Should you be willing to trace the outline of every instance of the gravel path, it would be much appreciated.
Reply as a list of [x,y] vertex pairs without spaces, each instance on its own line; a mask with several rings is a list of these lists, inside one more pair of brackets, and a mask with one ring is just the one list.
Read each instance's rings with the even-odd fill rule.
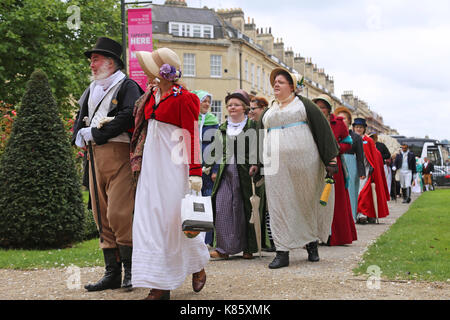
[[[389,203],[390,216],[380,220],[380,225],[357,225],[358,240],[349,246],[329,247],[320,246],[319,253],[321,260],[317,263],[308,262],[306,250],[291,251],[289,267],[271,271],[267,266],[273,259],[274,253],[263,253],[263,257],[245,261],[239,255],[225,261],[210,261],[206,268],[207,282],[201,293],[193,293],[191,285],[191,277],[187,277],[183,285],[171,293],[171,299],[190,300],[311,300],[334,299],[341,300],[388,300],[393,299],[450,300],[450,282],[391,281],[382,279],[379,289],[369,289],[366,280],[368,276],[354,276],[352,271],[369,245],[392,225],[409,207],[398,201]],[[70,280],[78,278],[73,269],[65,268],[41,270],[0,270],[0,300],[7,300],[61,300],[131,300],[144,298],[148,293],[148,289],[136,288],[129,292],[119,290],[108,290],[100,292],[86,292],[83,287],[84,284],[97,281],[103,274],[104,269],[100,267],[78,269],[81,283]]]

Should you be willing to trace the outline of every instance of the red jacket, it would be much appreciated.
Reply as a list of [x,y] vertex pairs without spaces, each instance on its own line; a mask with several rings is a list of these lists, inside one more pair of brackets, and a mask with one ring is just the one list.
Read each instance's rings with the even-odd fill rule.
[[367,181],[360,193],[358,197],[358,211],[368,217],[375,218],[376,216],[374,204],[371,184],[375,182],[375,188],[377,200],[378,212],[378,217],[381,218],[385,217],[390,214],[387,203],[390,199],[389,191],[388,191],[386,179],[384,171],[384,163],[380,152],[376,149],[375,142],[370,138],[364,135],[363,142],[364,153],[368,161],[373,168],[372,173],[368,176]]
[[186,135],[184,139],[189,158],[189,176],[202,176],[202,168],[200,158],[200,149],[198,125],[198,121],[200,109],[200,100],[196,95],[181,87],[174,85],[171,92],[161,98],[159,104],[156,106],[154,94],[151,95],[146,104],[144,111],[146,120],[153,119],[162,122],[174,125],[183,129],[185,129]]

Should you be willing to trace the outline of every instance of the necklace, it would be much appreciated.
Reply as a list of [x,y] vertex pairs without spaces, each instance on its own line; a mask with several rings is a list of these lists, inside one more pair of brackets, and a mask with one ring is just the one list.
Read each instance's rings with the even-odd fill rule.
[[288,102],[290,103],[295,97],[294,93],[291,93],[286,99],[282,100],[277,100],[277,101],[281,108],[285,107],[284,103]]

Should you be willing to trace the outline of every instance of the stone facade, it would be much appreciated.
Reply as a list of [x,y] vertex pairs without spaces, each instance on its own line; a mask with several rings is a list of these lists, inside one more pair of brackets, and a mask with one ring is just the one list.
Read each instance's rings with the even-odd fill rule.
[[153,35],[155,47],[169,47],[177,53],[182,61],[183,80],[189,89],[201,89],[210,92],[213,97],[212,111],[223,120],[225,119],[224,99],[228,92],[241,88],[253,95],[263,96],[270,101],[273,93],[269,79],[270,72],[276,67],[283,67],[304,76],[305,84],[302,94],[311,99],[324,93],[330,96],[334,108],[346,105],[352,112],[354,117],[366,117],[371,129],[388,134],[391,129],[383,125],[383,118],[368,109],[367,103],[353,96],[352,92],[344,93],[339,99],[334,92],[334,78],[314,63],[311,58],[303,57],[285,45],[283,39],[274,37],[270,28],[257,28],[254,19],[248,17],[246,22],[244,11],[239,8],[215,10],[207,8],[189,8],[184,0],[167,0],[165,5],[152,5]]

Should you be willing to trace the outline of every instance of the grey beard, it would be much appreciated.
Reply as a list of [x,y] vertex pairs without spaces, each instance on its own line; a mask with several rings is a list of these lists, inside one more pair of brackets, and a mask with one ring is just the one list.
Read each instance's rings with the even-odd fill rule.
[[99,69],[99,71],[96,76],[92,71],[90,78],[91,83],[92,81],[105,79],[109,77],[111,73],[108,66],[105,64],[103,64]]

